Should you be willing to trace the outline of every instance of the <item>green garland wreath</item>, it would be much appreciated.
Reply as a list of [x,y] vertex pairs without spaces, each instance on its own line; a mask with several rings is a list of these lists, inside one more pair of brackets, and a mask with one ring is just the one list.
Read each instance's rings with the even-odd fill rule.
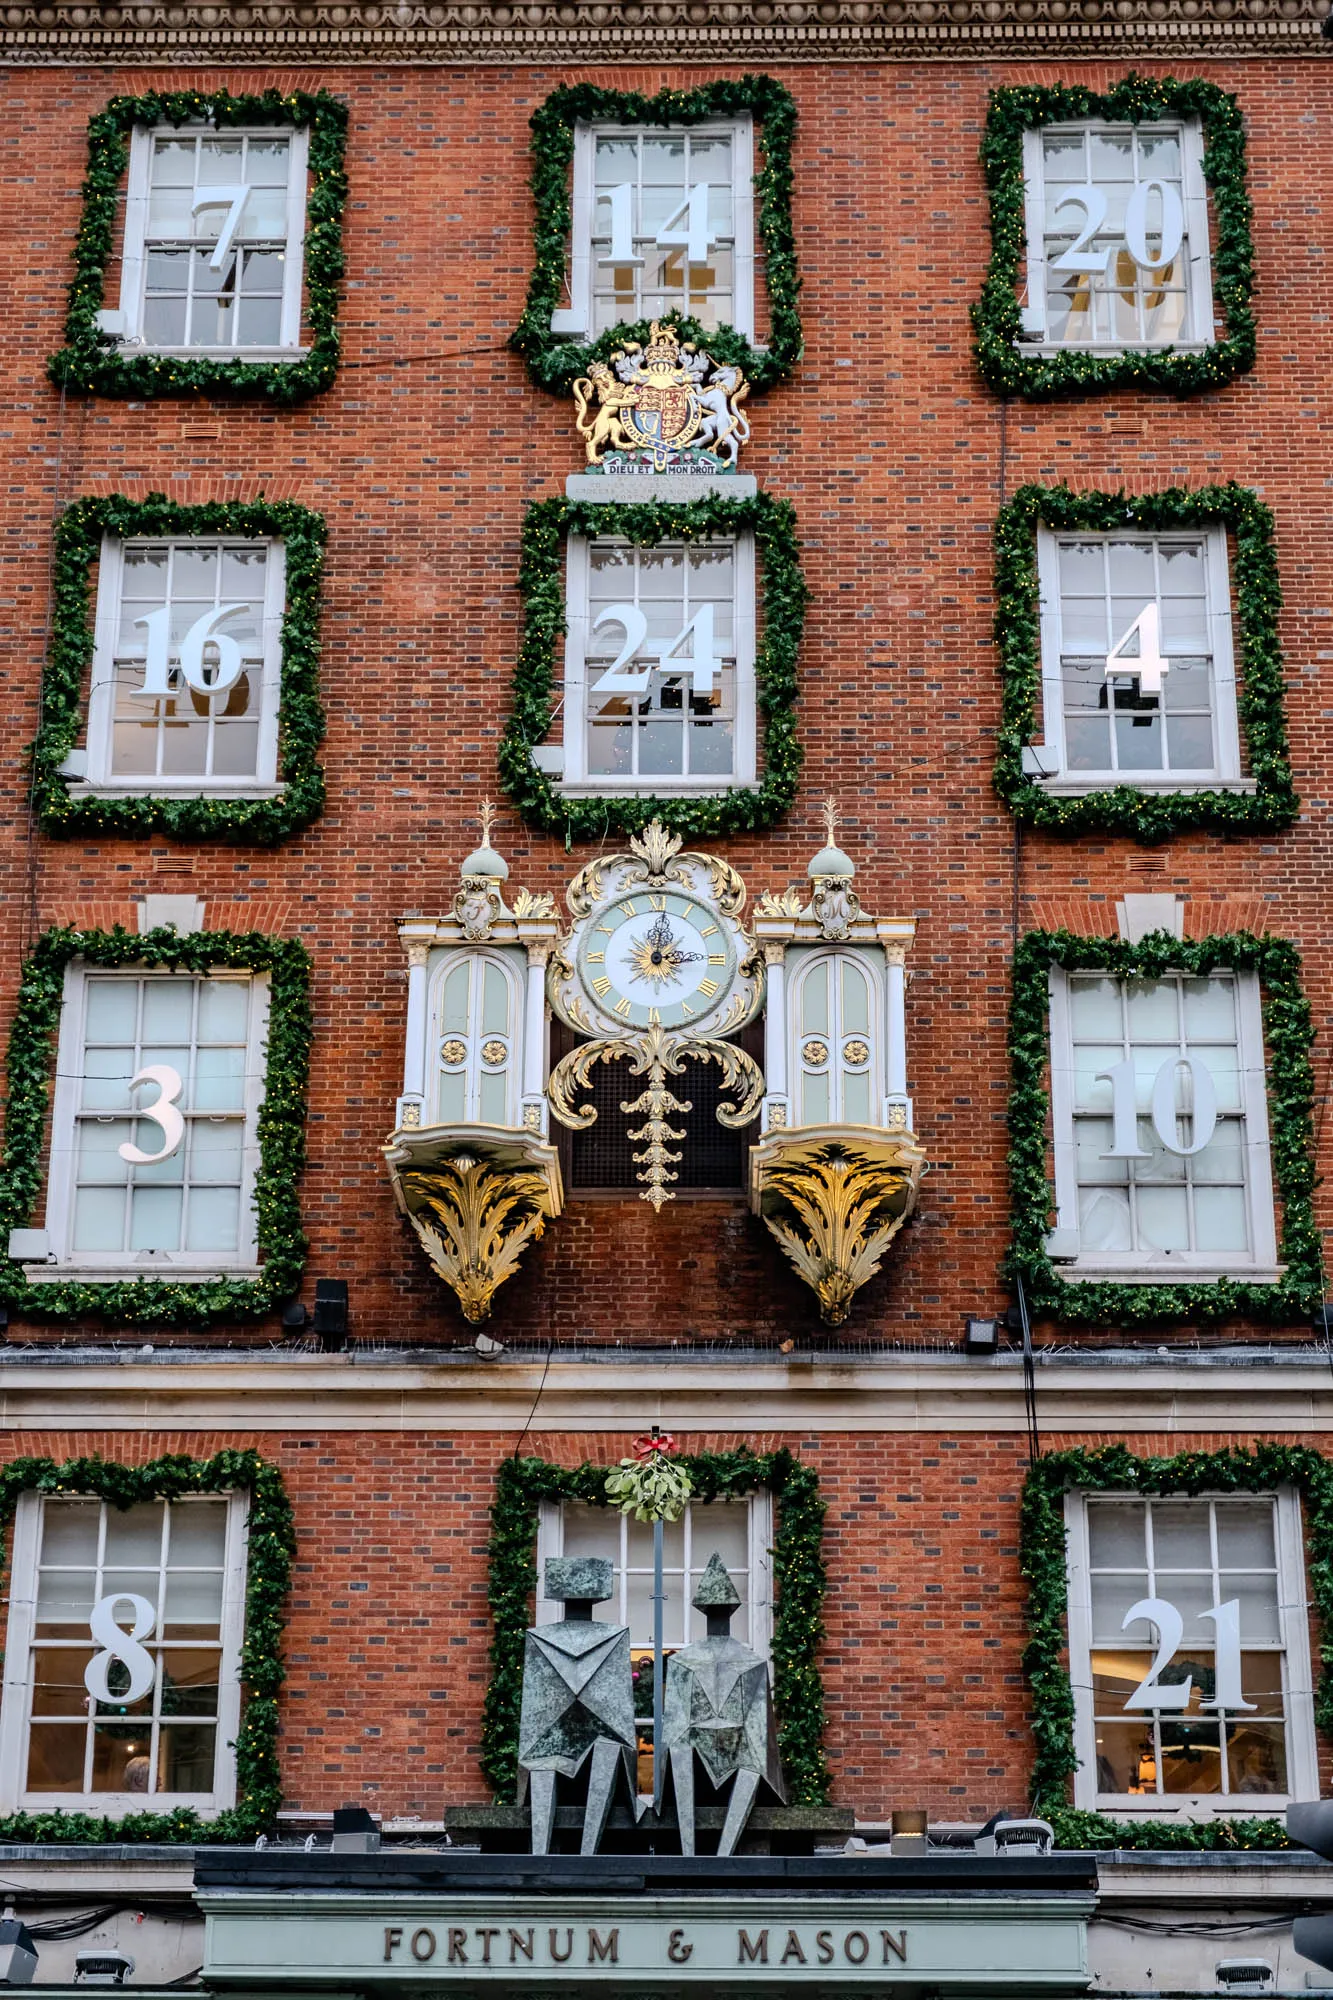
[[[793,1803],[815,1805],[828,1802],[829,1776],[823,1747],[824,1697],[817,1656],[822,1637],[826,1574],[821,1548],[825,1508],[815,1471],[784,1449],[758,1454],[743,1446],[731,1451],[680,1455],[676,1462],[689,1474],[694,1502],[739,1498],[767,1485],[777,1502],[774,1554],[775,1608],[771,1655],[780,1754]],[[606,1506],[606,1464],[564,1468],[533,1456],[501,1463],[491,1515],[488,1597],[494,1623],[490,1654],[492,1673],[484,1703],[481,1769],[500,1799],[512,1799],[515,1791],[524,1640],[537,1581],[536,1543],[540,1503],[572,1500]]]
[[[1160,930],[1137,942],[1037,930],[1024,935],[1015,951],[1010,1026],[1009,1166],[1011,1199],[1011,1245],[1005,1268],[1008,1279],[1022,1278],[1032,1311],[1077,1324],[1131,1327],[1170,1322],[1215,1321],[1235,1314],[1284,1324],[1310,1318],[1323,1299],[1321,1239],[1314,1216],[1312,1021],[1299,979],[1300,955],[1288,941],[1237,932],[1184,942]],[[1053,1196],[1048,1170],[1049,969],[1054,965],[1069,971],[1094,970],[1123,978],[1150,979],[1181,971],[1197,977],[1219,969],[1256,974],[1261,986],[1268,1065],[1270,1144],[1275,1190],[1283,1211],[1280,1250],[1286,1276],[1272,1284],[1229,1278],[1167,1284],[1069,1281],[1060,1279],[1044,1248]]]
[[[156,492],[139,501],[117,496],[79,500],[65,510],[55,530],[52,642],[42,684],[41,724],[32,748],[34,804],[43,830],[54,836],[145,835],[161,831],[181,840],[219,839],[238,843],[273,843],[303,828],[319,815],[324,802],[324,777],[315,757],[325,729],[318,679],[320,593],[325,537],[323,517],[295,503],[224,502],[182,507]],[[284,545],[286,603],[282,627],[278,767],[285,790],[275,797],[250,799],[71,796],[59,769],[75,744],[84,716],[81,692],[94,649],[90,574],[105,537],[237,535],[278,540]]]
[[648,340],[649,322],[623,323],[587,345],[551,333],[551,318],[563,297],[572,214],[570,188],[575,126],[581,121],[623,124],[687,125],[749,113],[761,129],[764,163],[755,176],[757,227],[770,306],[770,332],[767,347],[757,348],[732,326],[706,330],[696,319],[674,312],[664,315],[682,339],[702,344],[719,363],[739,365],[757,392],[784,378],[802,357],[803,341],[798,305],[800,288],[792,215],[792,147],[797,119],[795,100],[783,86],[764,74],[715,81],[688,91],[665,89],[653,98],[585,83],[558,88],[535,111],[529,121],[533,136],[534,265],[525,308],[509,344],[523,356],[536,386],[563,395],[594,359],[604,359],[627,339]]
[[[116,97],[89,121],[88,171],[82,189],[84,204],[75,250],[75,273],[68,296],[65,347],[49,358],[48,372],[52,381],[75,391],[124,397],[189,396],[199,392],[261,395],[288,405],[330,386],[341,351],[336,315],[343,273],[342,220],[347,193],[344,159],[347,113],[345,104],[324,91],[236,95],[220,90],[164,92]],[[106,269],[112,263],[119,192],[129,161],[129,138],[135,126],[181,126],[202,121],[219,128],[286,125],[309,128],[309,175],[304,252],[305,318],[311,341],[302,358],[281,362],[164,355],[118,349],[96,324],[103,305]]]
[[[801,569],[792,504],[761,493],[744,500],[717,495],[686,503],[583,503],[554,498],[532,503],[525,514],[518,585],[525,602],[524,626],[513,684],[513,708],[499,748],[499,773],[507,796],[529,824],[572,841],[640,831],[654,818],[693,838],[767,829],[787,811],[795,795],[802,754],[796,735],[797,659],[808,594]],[[557,639],[565,630],[563,545],[567,536],[617,535],[641,547],[667,540],[695,541],[749,530],[754,534],[762,571],[762,628],[755,661],[756,699],[763,726],[763,777],[758,787],[735,787],[715,797],[565,796],[532,761],[531,748],[545,739],[555,712]],[[579,724],[566,714],[566,729]]]
[[[1292,823],[1300,806],[1291,777],[1278,620],[1281,603],[1271,512],[1253,492],[1232,482],[1193,490],[1175,488],[1141,497],[1025,484],[1001,510],[996,527],[996,636],[1004,691],[994,779],[999,795],[1021,821],[1060,834],[1116,833],[1150,844],[1188,830],[1271,833]],[[1053,795],[1023,770],[1023,748],[1041,733],[1042,668],[1036,535],[1039,525],[1057,532],[1161,531],[1221,525],[1233,538],[1240,678],[1239,722],[1255,787],[1254,791],[1159,792],[1125,784],[1075,797]]]
[[1077,1767],[1074,1737],[1075,1708],[1067,1657],[1067,1551],[1063,1501],[1068,1487],[1162,1495],[1270,1491],[1281,1485],[1295,1485],[1303,1495],[1310,1586],[1321,1624],[1319,1682],[1315,1697],[1315,1722],[1323,1732],[1333,1728],[1333,1464],[1310,1448],[1258,1443],[1252,1451],[1233,1448],[1168,1457],[1134,1457],[1122,1443],[1090,1451],[1082,1446],[1042,1455],[1028,1473],[1021,1506],[1020,1568],[1029,1588],[1024,1666],[1032,1691],[1032,1724],[1036,1747],[1031,1787],[1032,1808],[1054,1826],[1059,1846],[1085,1848],[1175,1848],[1230,1849],[1280,1848],[1290,1845],[1282,1819],[1265,1817],[1165,1824],[1154,1821],[1126,1821],[1067,1805],[1067,1781]]
[[[6,1060],[8,1092],[0,1173],[0,1301],[24,1318],[80,1319],[95,1314],[117,1323],[170,1326],[259,1317],[292,1295],[300,1282],[306,1249],[296,1186],[305,1158],[306,1093],[312,1023],[309,992],[310,958],[301,943],[256,933],[206,932],[183,936],[166,926],[135,935],[118,926],[107,933],[56,927],[43,934],[23,968]],[[77,958],[100,967],[150,967],[201,973],[222,965],[270,973],[269,1025],[264,1097],[256,1122],[260,1158],[253,1195],[262,1274],[251,1280],[221,1278],[193,1283],[147,1278],[101,1283],[64,1280],[30,1283],[19,1262],[2,1256],[11,1229],[27,1226],[41,1191],[44,1142],[67,966]]]
[[[1132,387],[1183,395],[1217,388],[1253,366],[1257,344],[1250,301],[1253,279],[1252,206],[1247,186],[1244,126],[1236,97],[1205,81],[1131,75],[1104,94],[1075,86],[1002,88],[992,92],[981,152],[990,199],[991,259],[980,297],[971,308],[979,370],[990,387],[1000,394],[1039,398]],[[1023,350],[1017,294],[1027,248],[1022,133],[1045,125],[1094,119],[1140,124],[1165,118],[1198,118],[1204,136],[1203,171],[1211,196],[1218,234],[1212,257],[1215,301],[1227,332],[1212,344],[1193,352],[1128,350],[1111,356],[1071,350],[1044,355]]]
[[293,1513],[280,1471],[253,1450],[223,1449],[207,1460],[171,1453],[136,1467],[89,1457],[58,1464],[49,1457],[18,1458],[0,1467],[0,1531],[10,1525],[21,1493],[94,1495],[123,1510],[143,1501],[248,1489],[250,1496],[247,1556],[245,1632],[239,1664],[246,1699],[236,1743],[237,1806],[205,1819],[193,1809],[137,1813],[115,1820],[88,1811],[17,1812],[0,1817],[0,1839],[16,1842],[123,1843],[251,1840],[274,1827],[282,1796],[278,1754],[278,1694],[286,1674],[282,1661],[283,1613],[295,1544]]

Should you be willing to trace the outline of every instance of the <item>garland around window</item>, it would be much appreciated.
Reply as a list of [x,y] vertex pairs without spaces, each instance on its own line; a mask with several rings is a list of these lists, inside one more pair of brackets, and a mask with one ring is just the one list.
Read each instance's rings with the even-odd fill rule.
[[[554,498],[530,504],[523,527],[519,588],[525,600],[524,627],[513,685],[513,709],[498,753],[501,779],[510,800],[530,825],[575,840],[638,832],[654,818],[693,838],[766,829],[782,817],[794,799],[802,755],[796,736],[797,660],[807,600],[791,503],[760,493],[745,500],[712,495],[689,503],[583,503]],[[670,795],[567,796],[533,763],[532,748],[547,737],[557,706],[557,639],[565,631],[564,546],[567,536],[616,535],[642,547],[668,540],[696,541],[748,531],[754,534],[762,574],[760,631],[755,658],[756,703],[762,723],[762,778],[757,787],[735,786],[714,796]],[[565,732],[583,726],[583,719],[565,711]]]
[[[1060,834],[1113,833],[1152,843],[1195,828],[1218,832],[1271,832],[1291,824],[1299,808],[1290,769],[1278,616],[1281,604],[1271,512],[1253,492],[1234,483],[1136,496],[1024,485],[1001,510],[996,527],[996,635],[1003,683],[1002,714],[994,776],[997,793],[1021,821]],[[1023,748],[1042,734],[1042,664],[1037,545],[1037,528],[1102,534],[1123,530],[1154,532],[1215,526],[1225,528],[1233,543],[1232,584],[1237,617],[1238,720],[1254,789],[1163,792],[1125,784],[1076,796],[1054,795],[1023,769]]]
[[[32,751],[34,802],[44,832],[85,838],[162,832],[181,840],[217,839],[237,843],[270,844],[300,830],[318,816],[324,803],[324,777],[315,757],[326,727],[319,692],[319,616],[325,532],[323,517],[293,502],[223,502],[185,507],[154,493],[139,501],[117,496],[77,501],[64,511],[55,531],[53,634],[42,686],[41,723]],[[91,574],[107,534],[118,538],[234,535],[280,541],[284,546],[286,599],[281,635],[278,772],[284,790],[274,797],[248,798],[71,795],[60,768],[74,747],[84,719],[83,688],[95,650]]]
[[[1234,1315],[1287,1324],[1309,1319],[1323,1298],[1321,1243],[1314,1214],[1312,1022],[1299,979],[1300,957],[1294,946],[1283,940],[1237,932],[1186,942],[1159,931],[1137,942],[1041,931],[1026,934],[1015,951],[1010,1026],[1011,1096],[1009,1101],[1011,1246],[1005,1269],[1010,1280],[1022,1278],[1032,1310],[1071,1323],[1129,1328],[1167,1322],[1212,1322]],[[1120,977],[1154,979],[1179,970],[1200,978],[1217,969],[1256,974],[1261,986],[1267,1059],[1270,1148],[1276,1196],[1283,1210],[1279,1254],[1285,1274],[1274,1284],[1229,1277],[1160,1283],[1063,1280],[1044,1248],[1054,1197],[1048,1169],[1050,1029],[1049,969],[1054,965],[1069,971],[1094,970]]]
[[0,1838],[11,1842],[124,1843],[250,1840],[274,1828],[282,1797],[278,1755],[278,1694],[286,1674],[282,1661],[283,1614],[295,1545],[292,1508],[279,1470],[253,1450],[224,1449],[205,1461],[171,1453],[136,1467],[89,1457],[58,1464],[48,1457],[18,1458],[0,1467],[0,1530],[10,1526],[21,1493],[93,1495],[122,1509],[147,1501],[249,1490],[245,1633],[239,1662],[245,1702],[236,1743],[237,1805],[206,1819],[192,1809],[137,1813],[115,1820],[87,1811],[16,1812],[0,1818]]
[[[1244,125],[1236,98],[1207,81],[1130,75],[1104,94],[1074,86],[1002,88],[992,92],[981,154],[990,197],[991,260],[981,294],[972,309],[977,361],[984,379],[997,394],[1041,398],[1123,388],[1146,388],[1181,395],[1215,389],[1253,366],[1257,344],[1250,301],[1253,280],[1252,207],[1247,187]],[[1047,125],[1090,120],[1141,123],[1165,119],[1199,119],[1204,139],[1203,172],[1211,197],[1216,229],[1212,260],[1215,305],[1226,331],[1210,345],[1191,351],[1128,349],[1110,355],[1072,349],[1044,354],[1022,346],[1018,295],[1027,254],[1023,148],[1023,132]]]
[[150,1277],[91,1284],[75,1277],[32,1283],[18,1261],[0,1257],[0,1302],[25,1319],[80,1319],[97,1314],[117,1324],[170,1326],[259,1317],[292,1295],[300,1281],[306,1249],[296,1185],[304,1163],[306,1096],[311,1030],[308,955],[301,943],[256,933],[206,932],[183,936],[167,926],[136,935],[118,927],[108,932],[56,928],[44,933],[24,967],[7,1052],[8,1098],[0,1176],[0,1249],[14,1228],[28,1226],[41,1193],[45,1135],[67,968],[75,959],[100,967],[166,968],[199,974],[223,965],[270,974],[269,1022],[264,1095],[256,1123],[260,1158],[253,1194],[262,1274],[255,1279],[218,1278],[185,1283]]
[[1199,1495],[1226,1492],[1266,1493],[1293,1484],[1303,1495],[1310,1587],[1321,1625],[1319,1679],[1315,1694],[1315,1720],[1322,1732],[1333,1730],[1333,1535],[1333,1463],[1309,1448],[1258,1442],[1252,1452],[1233,1448],[1166,1458],[1133,1456],[1122,1443],[1091,1451],[1081,1447],[1041,1455],[1027,1475],[1021,1510],[1021,1571],[1028,1584],[1028,1640],[1023,1659],[1032,1692],[1032,1724],[1036,1747],[1031,1789],[1033,1810],[1054,1825],[1059,1846],[1082,1848],[1170,1848],[1237,1849],[1278,1848],[1290,1845],[1282,1818],[1260,1817],[1189,1822],[1129,1821],[1067,1805],[1067,1782],[1077,1767],[1074,1736],[1075,1709],[1068,1662],[1068,1592],[1064,1494],[1068,1488],[1164,1495]]
[[[341,347],[336,318],[343,270],[342,221],[347,192],[344,162],[347,109],[341,101],[322,91],[240,95],[218,92],[177,91],[117,97],[90,120],[87,174],[82,189],[84,204],[75,250],[75,274],[68,296],[65,347],[49,359],[51,380],[74,391],[132,398],[208,394],[255,394],[289,405],[329,386],[336,372]],[[309,345],[292,361],[254,361],[132,351],[119,347],[98,328],[97,315],[105,305],[105,275],[115,256],[115,226],[121,186],[128,167],[133,128],[201,124],[219,129],[288,125],[309,128],[308,184],[304,249],[304,323]]]
[[766,389],[788,374],[802,356],[803,340],[798,305],[800,288],[792,216],[792,146],[798,113],[790,92],[766,75],[718,80],[689,91],[665,89],[653,98],[585,83],[558,88],[535,111],[530,121],[533,137],[534,265],[525,308],[509,344],[524,357],[533,381],[544,390],[563,395],[594,359],[605,359],[628,339],[649,340],[649,322],[621,323],[590,344],[571,342],[551,332],[551,317],[564,300],[572,216],[570,186],[577,123],[681,125],[750,113],[758,127],[764,162],[755,176],[757,240],[769,299],[770,328],[767,346],[756,347],[734,328],[705,329],[696,319],[675,312],[664,315],[683,341],[699,342],[719,363],[739,365],[755,391]]
[[[821,1549],[825,1509],[815,1471],[782,1449],[759,1455],[742,1446],[734,1451],[680,1456],[674,1461],[689,1477],[692,1502],[739,1499],[767,1486],[777,1502],[774,1554],[775,1605],[771,1657],[781,1759],[793,1804],[826,1804],[830,1781],[823,1749],[824,1698],[817,1656],[822,1637],[826,1575]],[[488,1595],[492,1614],[491,1680],[486,1693],[482,1739],[482,1771],[501,1799],[514,1798],[524,1639],[537,1582],[536,1545],[540,1503],[573,1501],[606,1506],[608,1466],[587,1464],[568,1469],[533,1456],[502,1461],[491,1516]]]

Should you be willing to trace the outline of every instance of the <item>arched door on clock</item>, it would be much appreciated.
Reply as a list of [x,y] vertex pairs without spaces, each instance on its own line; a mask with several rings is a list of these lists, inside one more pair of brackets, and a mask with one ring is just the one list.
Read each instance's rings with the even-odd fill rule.
[[794,1123],[802,1127],[832,1124],[879,1125],[883,1100],[881,1019],[884,1013],[881,986],[875,968],[858,952],[812,952],[796,970],[792,982],[790,1013],[792,1043],[790,1073],[795,1080]]
[[433,1022],[437,1088],[435,1122],[442,1125],[480,1124],[510,1127],[519,1125],[519,1066],[521,1045],[522,989],[516,970],[497,952],[459,952],[447,957],[435,979]]

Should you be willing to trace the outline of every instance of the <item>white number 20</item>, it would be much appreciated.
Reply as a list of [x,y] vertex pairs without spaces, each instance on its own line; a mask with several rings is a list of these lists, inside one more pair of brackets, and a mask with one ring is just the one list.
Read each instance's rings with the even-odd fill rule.
[[[1122,235],[1129,254],[1137,265],[1151,271],[1162,270],[1174,260],[1184,240],[1184,214],[1181,198],[1174,186],[1161,180],[1151,179],[1136,183],[1126,206]],[[1066,189],[1055,204],[1054,215],[1071,204],[1083,208],[1083,221],[1073,242],[1050,262],[1052,270],[1077,273],[1105,273],[1111,254],[1110,243],[1094,249],[1093,241],[1104,223],[1108,207],[1107,191],[1091,183]],[[1160,245],[1155,257],[1148,248],[1148,202],[1154,190],[1161,202]]]

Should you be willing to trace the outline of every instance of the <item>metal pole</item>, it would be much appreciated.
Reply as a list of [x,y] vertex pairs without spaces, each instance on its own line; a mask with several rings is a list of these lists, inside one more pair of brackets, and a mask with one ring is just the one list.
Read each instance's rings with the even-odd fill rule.
[[[655,1811],[660,1812],[664,1794],[665,1762],[662,1754],[664,1675],[663,1645],[664,1605],[663,1571],[664,1563],[664,1524],[659,1514],[653,1520],[654,1573],[653,1598],[653,1774],[653,1803]],[[658,1424],[654,1422],[652,1436],[655,1444],[660,1434]]]
[[663,1576],[664,1524],[660,1517],[654,1520],[654,1685],[653,1689],[654,1775],[653,1803],[655,1811],[660,1811],[663,1799],[665,1778],[665,1760],[662,1752],[664,1680],[663,1635]]

